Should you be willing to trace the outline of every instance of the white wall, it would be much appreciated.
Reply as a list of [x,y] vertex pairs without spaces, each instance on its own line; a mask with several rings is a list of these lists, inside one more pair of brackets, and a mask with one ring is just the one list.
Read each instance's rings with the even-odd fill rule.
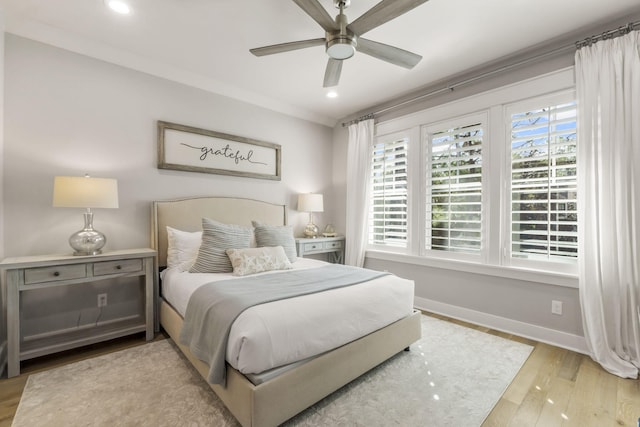
[[[4,85],[4,48],[5,44],[4,21],[4,16],[3,11],[0,7],[0,172],[2,169],[4,154]],[[4,225],[2,219],[4,216],[4,203],[0,203],[0,259],[4,258]],[[4,177],[2,173],[0,173],[0,200],[3,200],[4,184]]]
[[[0,171],[2,170],[3,161],[4,133],[4,37],[4,16],[2,8],[0,6]],[[3,286],[0,290],[0,376],[7,358],[6,339],[6,321],[5,317],[6,309],[6,292]],[[0,203],[0,259],[4,258],[4,229],[3,225],[4,211],[4,203]],[[3,174],[0,173],[0,201],[3,200],[4,182]]]
[[[94,226],[108,236],[106,250],[149,246],[150,204],[152,200],[194,195],[240,196],[290,205],[289,222],[301,231],[309,216],[295,212],[297,192],[324,192],[328,211],[316,217],[320,225],[333,221],[331,191],[332,130],[326,127],[131,70],[12,35],[6,35],[5,73],[6,85],[4,101],[6,118],[3,171],[4,189],[4,257],[69,252],[67,237],[82,227],[82,210],[51,207],[53,176],[91,174],[91,176],[118,178],[120,209],[96,209]],[[282,181],[276,181],[157,169],[157,119],[282,144]]]
[[[82,209],[52,208],[53,177],[59,175],[79,176],[89,172],[92,176],[117,178],[119,188],[119,209],[95,209],[94,227],[107,235],[106,251],[150,246],[151,201],[199,195],[237,196],[290,205],[288,219],[300,235],[309,215],[296,212],[297,194],[301,192],[324,192],[327,212],[313,216],[319,226],[332,221],[332,129],[324,126],[159,78],[19,37],[7,33],[3,69],[5,78],[4,115],[5,119],[4,150],[0,150],[0,181],[4,180],[1,225],[5,231],[0,247],[4,246],[4,257],[71,252],[67,238],[83,226]],[[157,169],[157,119],[280,144],[282,148],[281,181]],[[95,282],[74,289],[67,287],[25,294],[22,302],[23,334],[27,335],[92,323],[96,319],[107,320],[135,314],[141,302],[136,287],[105,282]],[[109,305],[102,314],[96,307],[96,294],[110,291]],[[5,338],[0,335],[0,367]]]

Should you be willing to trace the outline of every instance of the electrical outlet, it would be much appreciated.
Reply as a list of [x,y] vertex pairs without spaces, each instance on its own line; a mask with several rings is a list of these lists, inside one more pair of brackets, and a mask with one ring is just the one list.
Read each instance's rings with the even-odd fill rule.
[[98,308],[101,308],[107,306],[107,294],[105,293],[101,294],[98,294],[97,297],[97,304]]
[[563,314],[563,302],[558,300],[552,300],[552,304],[551,309],[552,314],[561,315]]

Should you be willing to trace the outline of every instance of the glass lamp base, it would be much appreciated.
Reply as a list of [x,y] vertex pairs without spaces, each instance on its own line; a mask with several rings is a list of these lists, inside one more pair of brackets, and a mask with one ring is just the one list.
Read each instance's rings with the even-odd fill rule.
[[92,230],[83,229],[73,234],[69,239],[69,244],[74,250],[73,255],[79,256],[96,255],[102,253],[102,249],[106,242],[106,237],[101,232],[91,229]]
[[102,233],[94,229],[92,225],[93,215],[90,211],[84,214],[85,224],[84,228],[70,236],[69,241],[70,246],[74,249],[73,255],[82,256],[96,255],[102,253],[102,249],[106,243],[106,236]]
[[305,237],[310,238],[316,238],[318,235],[319,231],[318,227],[314,224],[312,223],[308,223],[310,224],[307,224],[304,230],[304,233]]

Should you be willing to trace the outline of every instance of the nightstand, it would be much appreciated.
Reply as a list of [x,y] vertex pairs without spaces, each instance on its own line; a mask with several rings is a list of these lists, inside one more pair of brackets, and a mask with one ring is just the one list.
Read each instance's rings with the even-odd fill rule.
[[[146,340],[152,340],[154,336],[154,263],[156,252],[150,248],[114,251],[93,256],[54,255],[7,258],[0,263],[2,290],[6,296],[8,367],[8,378],[20,374],[20,361],[132,334],[144,331]],[[125,280],[127,287],[130,281],[138,285],[144,301],[140,314],[119,319],[99,322],[100,314],[94,324],[56,330],[25,337],[21,324],[23,305],[22,298],[24,292],[41,293],[46,289],[61,288],[59,292],[64,292],[72,285],[81,286],[96,282],[102,282],[101,286],[107,286],[107,294],[97,295],[97,307],[95,301],[92,307],[102,313],[101,304],[108,305],[107,297],[109,289],[119,280]],[[54,311],[57,307],[48,306],[48,311]],[[137,276],[139,280],[122,279]]]
[[302,238],[296,238],[296,243],[297,255],[300,257],[313,254],[321,254],[325,253],[329,256],[329,260],[334,263],[344,264],[345,239],[344,235],[335,237]]

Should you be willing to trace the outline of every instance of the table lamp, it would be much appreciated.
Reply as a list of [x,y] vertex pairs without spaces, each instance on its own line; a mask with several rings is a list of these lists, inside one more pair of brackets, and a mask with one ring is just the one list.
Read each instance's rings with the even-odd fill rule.
[[312,212],[323,212],[323,194],[306,193],[308,194],[300,194],[298,197],[298,211],[309,213],[309,221],[304,230],[305,237],[312,238],[316,238],[319,232],[318,227],[313,223]]
[[74,250],[74,255],[84,256],[100,254],[102,248],[106,242],[106,236],[93,228],[93,215],[92,208],[118,208],[118,200],[117,179],[95,178],[86,175],[82,177],[58,176],[54,178],[53,201],[53,207],[87,208],[84,214],[84,228],[70,236],[69,243]]

